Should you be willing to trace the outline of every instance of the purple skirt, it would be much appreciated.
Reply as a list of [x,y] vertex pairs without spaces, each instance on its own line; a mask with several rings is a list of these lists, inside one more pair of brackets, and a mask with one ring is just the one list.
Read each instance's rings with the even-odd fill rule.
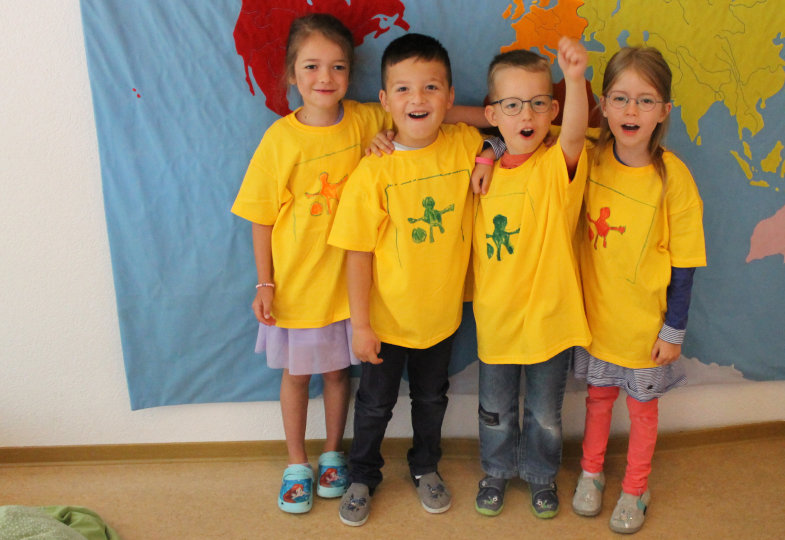
[[354,356],[351,350],[352,334],[350,320],[346,319],[321,328],[292,329],[264,325],[260,323],[255,350],[258,353],[266,353],[268,367],[274,369],[287,369],[291,375],[304,375],[324,373],[343,369],[351,365],[357,365],[361,362]]

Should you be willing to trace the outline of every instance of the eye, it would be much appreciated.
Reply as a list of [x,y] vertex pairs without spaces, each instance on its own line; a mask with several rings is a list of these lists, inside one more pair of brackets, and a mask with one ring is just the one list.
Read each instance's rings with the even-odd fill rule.
[[303,66],[303,69],[308,70],[313,70],[317,69],[317,66],[314,64],[308,64]]
[[531,103],[532,107],[539,108],[546,108],[548,105],[548,100],[543,97],[536,97],[531,100]]
[[395,92],[402,93],[408,91],[408,87],[404,86],[399,86],[394,89]]
[[610,96],[610,99],[613,104],[620,105],[625,105],[628,101],[628,100],[627,96],[620,94],[615,94]]
[[502,108],[511,111],[518,109],[520,105],[516,100],[510,99],[506,100],[501,103]]
[[343,71],[348,69],[348,66],[340,64],[333,66],[333,69],[337,71]]
[[439,89],[438,85],[432,84],[430,84],[426,86],[426,89],[431,91],[435,91]]
[[649,95],[645,96],[642,96],[638,98],[638,103],[641,105],[648,107],[653,107],[656,103],[656,99],[652,96],[647,96]]

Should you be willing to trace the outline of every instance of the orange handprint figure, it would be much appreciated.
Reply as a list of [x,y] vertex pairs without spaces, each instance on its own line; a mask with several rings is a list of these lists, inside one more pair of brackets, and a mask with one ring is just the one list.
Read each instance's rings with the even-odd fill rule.
[[589,240],[594,240],[593,248],[597,249],[597,243],[599,238],[602,237],[603,241],[603,248],[607,248],[607,237],[610,231],[616,231],[623,235],[626,230],[626,226],[612,226],[608,224],[607,220],[610,216],[611,212],[609,207],[601,207],[599,217],[595,220],[592,219],[589,212],[586,213],[586,217],[589,222],[594,224],[596,231],[596,237],[590,226],[588,230]]

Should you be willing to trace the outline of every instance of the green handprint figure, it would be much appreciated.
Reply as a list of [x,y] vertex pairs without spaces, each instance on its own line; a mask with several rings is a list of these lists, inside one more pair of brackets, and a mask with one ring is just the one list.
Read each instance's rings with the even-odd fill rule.
[[[520,228],[513,231],[506,231],[507,223],[507,219],[505,215],[498,214],[493,218],[494,230],[492,234],[486,234],[486,238],[491,238],[496,247],[496,252],[497,260],[501,262],[501,250],[502,246],[506,247],[509,254],[513,254],[513,248],[510,242],[511,235],[516,234],[520,232]],[[487,254],[488,258],[493,257],[494,247],[487,243]]]
[[[442,216],[443,214],[454,210],[454,203],[440,211],[435,209],[435,202],[432,197],[428,196],[422,200],[422,204],[425,209],[423,217],[417,218],[408,218],[409,223],[415,223],[418,221],[422,221],[429,225],[430,230],[429,237],[429,242],[434,243],[433,228],[437,227],[443,234],[445,230],[442,224]],[[420,228],[416,228],[412,233],[413,240],[417,243],[424,241],[425,237],[425,231]]]

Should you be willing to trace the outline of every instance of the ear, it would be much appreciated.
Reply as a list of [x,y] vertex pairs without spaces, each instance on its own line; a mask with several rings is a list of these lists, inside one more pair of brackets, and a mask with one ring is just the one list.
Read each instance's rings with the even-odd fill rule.
[[660,116],[658,120],[658,124],[664,121],[667,117],[672,109],[672,103],[670,102],[666,102],[668,103],[665,103],[662,111]]
[[554,99],[552,102],[551,109],[550,117],[551,123],[557,117],[560,109],[559,101]]
[[606,100],[604,96],[600,96],[600,98],[599,102],[603,117],[607,118],[607,111],[606,109],[607,105]]
[[496,118],[496,108],[492,105],[486,105],[484,111],[485,117],[491,126],[498,127],[498,122]]
[[455,94],[454,87],[452,86],[450,87],[449,96],[449,100],[447,105],[447,109],[449,109],[453,107]]
[[386,112],[390,112],[387,101],[387,97],[386,93],[384,89],[381,89],[379,93],[379,101],[383,108]]

